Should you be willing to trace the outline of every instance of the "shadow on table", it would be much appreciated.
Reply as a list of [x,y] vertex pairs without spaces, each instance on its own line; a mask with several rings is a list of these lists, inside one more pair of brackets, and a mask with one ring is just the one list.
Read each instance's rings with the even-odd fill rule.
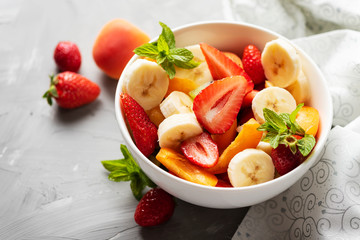
[[177,205],[173,217],[166,223],[159,226],[148,228],[140,228],[140,233],[143,239],[170,239],[174,240],[203,239],[231,239],[248,210],[248,208],[226,209],[214,209],[196,206],[177,199],[176,201]]

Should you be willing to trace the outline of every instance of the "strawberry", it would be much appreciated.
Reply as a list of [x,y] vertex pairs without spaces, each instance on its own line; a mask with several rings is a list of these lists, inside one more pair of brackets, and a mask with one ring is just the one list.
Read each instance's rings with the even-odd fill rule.
[[58,43],[54,51],[54,58],[55,62],[60,70],[61,71],[69,71],[76,72],[79,70],[81,63],[81,55],[78,47],[75,43],[68,41],[63,41]]
[[193,163],[202,167],[207,168],[213,167],[217,163],[219,155],[217,144],[214,141],[209,133],[203,132],[201,134],[183,141],[180,148],[182,152],[189,161]]
[[222,52],[215,48],[205,43],[200,43],[201,50],[204,55],[210,71],[214,80],[218,80],[227,77],[234,76],[238,76],[236,75],[242,76],[246,79],[248,84],[246,88],[246,93],[251,91],[254,87],[254,83],[245,71],[237,64],[229,58]]
[[200,124],[212,134],[221,134],[227,131],[231,126],[236,118],[241,106],[245,93],[245,91],[248,85],[246,79],[240,76],[229,77],[215,81],[199,93],[195,98],[193,102],[193,110]]
[[279,144],[277,148],[273,149],[272,148],[271,155],[275,168],[280,175],[283,175],[289,172],[298,166],[304,161],[305,157],[297,150],[295,154],[292,153],[289,147],[288,147],[284,144]]
[[100,89],[98,85],[81,75],[73,72],[66,71],[59,74],[55,76],[50,76],[51,84],[49,90],[42,96],[47,99],[49,105],[52,105],[52,98],[54,98],[59,106],[63,108],[69,109],[76,108],[81,106],[93,102],[97,98],[100,93]]
[[160,188],[153,188],[146,193],[142,198],[136,208],[134,216],[135,222],[141,226],[146,227],[158,225],[167,221],[168,221],[173,214],[175,206],[175,202],[172,196]]
[[257,47],[253,45],[249,45],[245,47],[242,58],[243,67],[245,71],[250,77],[254,83],[255,84],[259,84],[265,82],[265,76],[263,67],[261,61],[261,53]]
[[152,154],[155,149],[157,145],[158,137],[156,124],[152,123],[145,111],[132,97],[125,93],[121,93],[120,98],[120,102],[123,109],[128,122],[135,142],[139,150],[147,157]]
[[245,95],[243,100],[242,107],[251,107],[252,105],[252,101],[256,95],[259,91],[254,89],[255,90],[253,90]]

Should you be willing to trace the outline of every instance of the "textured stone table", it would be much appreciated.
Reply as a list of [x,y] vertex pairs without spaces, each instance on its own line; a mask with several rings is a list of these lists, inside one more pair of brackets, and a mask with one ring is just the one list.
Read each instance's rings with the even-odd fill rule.
[[[107,173],[101,165],[100,160],[115,159],[122,157],[119,147],[123,140],[117,125],[114,112],[114,98],[117,81],[107,78],[96,66],[91,55],[92,46],[98,32],[105,23],[114,18],[124,18],[138,26],[153,37],[160,33],[159,20],[173,27],[197,21],[225,19],[220,0],[200,0],[155,1],[143,0],[130,1],[120,0],[96,1],[76,0],[70,1],[1,0],[0,5],[0,239],[175,239],[230,239],[244,215],[247,209],[220,210],[200,207],[178,200],[175,213],[171,220],[165,224],[157,227],[146,229],[140,227],[133,221],[133,215],[137,202],[133,197],[128,183],[117,183],[107,180]],[[99,97],[94,103],[75,110],[63,110],[56,106],[50,107],[42,97],[49,85],[48,75],[57,72],[52,57],[53,49],[60,40],[70,40],[77,43],[81,51],[83,60],[80,73],[99,84],[102,91]]]

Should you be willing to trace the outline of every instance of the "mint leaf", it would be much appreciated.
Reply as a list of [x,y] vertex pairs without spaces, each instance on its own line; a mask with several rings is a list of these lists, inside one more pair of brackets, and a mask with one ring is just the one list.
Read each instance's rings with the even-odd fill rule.
[[307,134],[305,134],[305,136],[301,139],[297,141],[297,146],[302,155],[305,156],[309,155],[312,150],[314,147],[316,143],[316,142],[315,138],[311,135]]
[[173,79],[175,77],[176,71],[174,65],[166,59],[163,63],[160,64],[161,66],[166,72],[169,76],[170,79]]
[[157,43],[157,48],[158,52],[163,54],[166,55],[164,56],[169,55],[169,46],[164,37],[162,36],[164,35],[160,35]]
[[157,45],[152,43],[147,43],[135,49],[134,52],[136,54],[143,57],[147,57],[153,59],[157,58],[156,57],[159,53]]
[[175,37],[171,29],[164,23],[160,22],[160,24],[162,27],[162,31],[159,36],[158,40],[152,43],[147,43],[135,49],[134,51],[137,55],[150,58],[156,60],[157,64],[161,66],[166,72],[169,76],[171,80],[176,75],[175,65],[180,68],[191,69],[197,67],[200,63],[193,60],[194,56],[193,56],[192,52],[187,49],[183,48],[175,48]]
[[110,172],[108,176],[109,180],[117,182],[124,181],[130,181],[130,186],[133,194],[136,199],[140,200],[142,196],[142,193],[145,187],[152,187],[150,188],[156,187],[156,184],[151,181],[142,170],[138,165],[125,145],[121,145],[120,148],[122,153],[124,157],[123,159],[111,160],[107,160],[101,161],[105,169],[106,169]]
[[170,47],[168,48],[175,48],[175,37],[171,29],[165,24],[161,22],[158,23],[160,24],[162,28],[162,32],[160,36],[163,36],[165,41],[166,41],[168,46]]
[[[315,138],[311,135],[305,134],[305,130],[296,122],[296,118],[297,114],[301,108],[304,104],[298,104],[296,108],[291,114],[285,113],[278,114],[270,109],[264,108],[263,112],[264,112],[265,123],[264,123],[256,130],[268,132],[262,139],[262,141],[269,142],[274,149],[278,147],[279,144],[283,144],[290,148],[291,151],[294,155],[298,149],[303,156],[307,156],[312,150],[316,143]],[[296,139],[293,135],[303,136],[300,140]]]
[[275,112],[267,108],[264,108],[263,112],[265,120],[276,130],[280,132],[282,132],[286,130],[287,128],[285,121]]

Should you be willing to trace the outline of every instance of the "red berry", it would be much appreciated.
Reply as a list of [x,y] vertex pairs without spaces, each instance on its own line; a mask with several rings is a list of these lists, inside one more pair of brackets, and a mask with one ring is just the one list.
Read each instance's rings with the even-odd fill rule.
[[251,91],[254,87],[254,83],[245,71],[237,64],[229,58],[222,52],[215,48],[205,43],[200,43],[201,50],[204,55],[210,71],[214,80],[218,80],[226,77],[237,76],[242,76],[246,79],[248,84],[246,88],[246,93]]
[[250,77],[254,83],[255,84],[259,84],[264,82],[266,78],[265,77],[264,70],[261,61],[261,53],[256,46],[252,45],[247,45],[244,50],[242,59],[243,67],[245,71]]
[[252,101],[256,95],[259,91],[254,89],[255,90],[253,90],[245,95],[243,100],[242,107],[251,107],[252,105]]
[[73,72],[66,71],[59,74],[54,77],[51,77],[51,85],[48,91],[44,94],[43,98],[47,98],[49,104],[52,105],[51,99],[54,98],[60,107],[69,109],[76,108],[81,106],[93,102],[97,98],[100,93],[100,89],[98,85],[81,75]]
[[298,151],[294,154],[291,152],[290,148],[283,144],[279,144],[277,148],[276,149],[272,149],[271,154],[272,159],[275,167],[277,171],[280,175],[283,175],[289,172],[294,169],[298,166],[304,161],[305,157]]
[[199,93],[195,98],[193,104],[193,110],[200,124],[208,131],[212,134],[222,134],[230,128],[237,116],[242,104],[246,89],[248,85],[244,77],[238,76],[234,76],[215,81]]
[[138,205],[135,211],[134,218],[136,223],[144,227],[153,226],[158,225],[165,222],[170,219],[174,212],[175,204],[173,197],[169,194],[163,190],[159,188],[155,188],[150,190],[143,196]]
[[131,130],[135,143],[140,151],[147,157],[152,154],[155,149],[157,145],[158,137],[156,124],[152,123],[145,111],[132,97],[125,93],[121,93],[120,98],[120,102],[123,109]]
[[63,42],[59,42],[54,51],[54,59],[60,71],[69,71],[76,72],[79,70],[81,63],[81,55],[78,47],[75,43],[68,41],[61,41]]
[[189,161],[193,163],[202,167],[207,168],[213,167],[217,163],[219,155],[217,144],[214,141],[209,133],[203,132],[201,134],[186,140],[181,144],[181,151]]

